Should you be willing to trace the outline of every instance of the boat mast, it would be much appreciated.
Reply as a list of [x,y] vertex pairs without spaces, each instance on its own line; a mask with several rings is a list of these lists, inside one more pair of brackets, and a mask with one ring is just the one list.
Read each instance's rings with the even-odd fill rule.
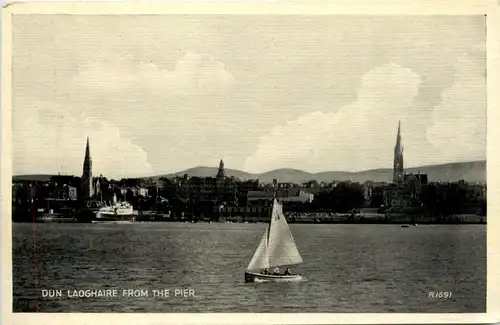
[[124,200],[122,201],[126,201],[127,188],[126,185],[126,178],[124,181]]
[[273,196],[271,208],[269,223],[268,227],[267,240],[267,245],[269,245],[270,236],[271,230],[272,219],[273,217],[274,203],[276,199],[277,193],[277,188],[276,186],[273,190]]

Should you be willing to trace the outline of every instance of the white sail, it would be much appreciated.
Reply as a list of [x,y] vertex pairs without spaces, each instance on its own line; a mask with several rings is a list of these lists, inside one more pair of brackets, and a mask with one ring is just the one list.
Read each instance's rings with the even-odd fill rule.
[[262,238],[257,249],[254,254],[247,268],[250,271],[254,271],[278,266],[291,265],[301,264],[303,261],[299,253],[291,232],[282,211],[282,207],[275,199],[274,201],[271,218],[271,221]]
[[247,270],[254,271],[259,271],[266,268],[269,268],[269,262],[267,254],[268,229],[266,229],[257,248],[247,268]]
[[289,265],[294,265],[302,263],[303,261],[299,253],[291,232],[282,210],[282,206],[275,200],[273,206],[269,234],[267,253],[269,261],[269,267]]

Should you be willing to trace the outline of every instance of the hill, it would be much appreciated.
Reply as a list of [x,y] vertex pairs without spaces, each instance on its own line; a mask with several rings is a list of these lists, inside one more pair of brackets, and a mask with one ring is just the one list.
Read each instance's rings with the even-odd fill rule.
[[[383,181],[390,182],[392,179],[392,169],[386,168],[384,169],[376,169],[357,172],[350,172],[332,171],[316,173],[311,173],[295,169],[279,169],[257,174],[248,173],[243,171],[232,169],[226,169],[226,175],[244,180],[253,179],[258,179],[262,182],[269,183],[276,177],[280,182],[289,182],[300,183],[312,180],[328,182],[333,180],[340,181],[364,182],[369,180],[378,182]],[[419,172],[428,174],[429,181],[438,181],[442,182],[464,180],[468,182],[486,182],[486,161],[475,161],[473,162],[463,162],[407,168],[407,172],[417,173]],[[206,177],[215,176],[218,168],[201,166],[192,168],[179,172],[166,175],[158,175],[153,178],[165,177],[170,178],[186,174],[192,177]],[[13,180],[35,180],[42,181],[50,179],[51,175],[20,175],[13,176]]]
[[[248,173],[243,171],[231,169],[226,169],[226,175],[230,177],[233,176],[242,180],[253,179],[258,179],[262,182],[271,182],[275,177],[281,182],[292,182],[299,183],[311,180],[328,182],[333,180],[342,181],[364,182],[368,180],[379,182],[384,181],[388,182],[392,181],[392,169],[387,168],[385,169],[376,169],[357,172],[348,172],[334,171],[315,173],[311,173],[294,169],[279,169],[257,174]],[[486,161],[476,161],[474,162],[465,162],[407,168],[407,173],[427,173],[430,181],[438,181],[442,182],[464,180],[468,182],[486,182]],[[157,177],[170,177],[181,176],[185,174],[190,176],[203,177],[215,176],[217,172],[217,168],[213,167],[196,167],[187,170],[171,174],[159,176]]]

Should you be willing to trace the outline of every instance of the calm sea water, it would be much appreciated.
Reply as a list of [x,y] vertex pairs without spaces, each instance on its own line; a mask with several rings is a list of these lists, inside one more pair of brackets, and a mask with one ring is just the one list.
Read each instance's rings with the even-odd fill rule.
[[[244,271],[254,252],[265,228],[265,224],[225,224],[139,223],[127,225],[71,224],[37,224],[35,228],[36,244],[36,264],[33,249],[33,226],[29,224],[13,224],[13,268],[14,312],[35,311],[37,304],[40,312],[486,312],[486,225],[424,225],[404,229],[397,225],[290,225],[305,263],[291,270],[305,275],[304,281],[292,283],[244,283]],[[118,289],[118,297],[70,298],[66,291],[75,289]],[[122,297],[122,289],[137,289],[148,290],[148,297]],[[41,289],[63,290],[63,297],[42,298]],[[195,297],[174,297],[175,289],[194,289]],[[451,299],[428,298],[431,291],[452,292]],[[152,290],[170,289],[170,297],[152,297]],[[39,281],[35,292],[35,272]]]

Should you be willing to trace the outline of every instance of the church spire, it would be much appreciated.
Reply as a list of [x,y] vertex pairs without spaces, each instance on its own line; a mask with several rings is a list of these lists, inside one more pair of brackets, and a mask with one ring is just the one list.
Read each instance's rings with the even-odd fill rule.
[[81,181],[82,189],[81,195],[83,199],[86,199],[92,197],[94,193],[93,183],[92,170],[92,161],[90,151],[89,137],[87,137],[87,141],[86,145],[85,156],[83,166],[83,171]]
[[401,123],[399,120],[398,125],[397,137],[396,141],[395,152],[402,153],[401,135]]
[[85,160],[91,160],[90,153],[89,137],[87,137],[86,149],[85,156]]
[[397,135],[396,144],[394,148],[394,154],[393,177],[393,183],[400,185],[403,183],[404,171],[403,149],[402,145],[401,134],[401,123],[399,120]]
[[225,175],[224,163],[222,159],[221,158],[219,165],[218,171],[216,177],[217,178],[223,178],[227,175]]

